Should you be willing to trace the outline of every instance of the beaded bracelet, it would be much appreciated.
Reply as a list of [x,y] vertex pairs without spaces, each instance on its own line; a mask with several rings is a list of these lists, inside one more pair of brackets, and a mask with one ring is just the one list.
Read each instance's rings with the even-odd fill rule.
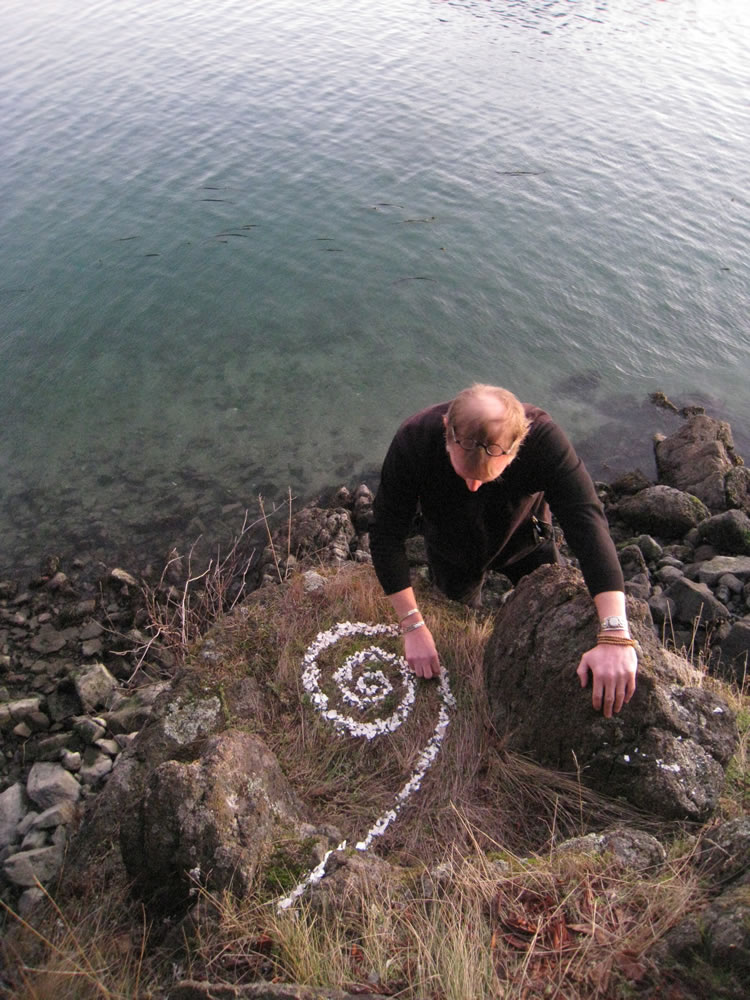
[[420,621],[412,624],[401,630],[401,635],[406,635],[406,634],[422,627],[425,625],[425,621]]
[[597,644],[606,644],[621,645],[635,647],[637,641],[629,637],[610,636],[605,634],[599,633],[597,636]]

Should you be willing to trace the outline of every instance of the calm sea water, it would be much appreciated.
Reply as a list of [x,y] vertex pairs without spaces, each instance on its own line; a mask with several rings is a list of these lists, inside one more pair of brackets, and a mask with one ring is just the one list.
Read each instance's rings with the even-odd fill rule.
[[506,385],[559,418],[599,475],[650,462],[649,433],[676,425],[645,401],[656,388],[727,418],[750,459],[750,262],[750,7],[745,0],[338,0],[23,0],[5,0],[0,11],[0,492],[0,572],[31,566],[48,550],[113,560],[140,546],[164,552],[175,539],[239,528],[241,510],[292,491],[298,497],[373,473],[401,418],[477,379]]

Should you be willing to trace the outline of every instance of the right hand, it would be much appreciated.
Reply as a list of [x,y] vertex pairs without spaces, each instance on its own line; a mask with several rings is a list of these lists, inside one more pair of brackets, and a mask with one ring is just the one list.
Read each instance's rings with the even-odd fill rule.
[[410,668],[417,676],[427,679],[438,676],[441,670],[437,650],[430,629],[426,626],[407,633],[404,638],[405,657]]

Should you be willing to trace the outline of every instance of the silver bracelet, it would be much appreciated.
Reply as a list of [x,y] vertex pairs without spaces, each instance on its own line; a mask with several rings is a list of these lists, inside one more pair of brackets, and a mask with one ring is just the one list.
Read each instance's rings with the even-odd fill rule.
[[409,611],[400,619],[399,623],[401,623],[407,619],[415,614],[419,613],[419,609],[416,607]]
[[401,635],[406,635],[406,634],[422,627],[425,625],[425,621],[420,621],[412,624],[401,630]]
[[629,631],[629,628],[627,618],[623,616],[608,616],[601,620],[600,619],[599,627],[600,631],[614,631],[616,630]]

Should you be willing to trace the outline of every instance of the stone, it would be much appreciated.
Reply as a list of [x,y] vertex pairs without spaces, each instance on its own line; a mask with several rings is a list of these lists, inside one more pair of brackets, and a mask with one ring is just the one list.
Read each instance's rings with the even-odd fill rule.
[[648,574],[648,568],[642,551],[638,545],[633,544],[626,546],[618,551],[618,557],[626,580],[629,580],[638,575],[643,574]]
[[709,511],[699,499],[685,492],[663,485],[657,485],[646,489],[633,496],[621,501],[615,508],[617,515],[636,531],[651,531],[663,538],[678,538],[709,516]]
[[47,837],[44,830],[32,829],[23,839],[21,845],[21,851],[27,851],[40,848],[47,845]]
[[16,782],[0,793],[0,849],[15,842],[17,835],[17,828],[26,811],[27,803],[24,787],[20,782]]
[[44,809],[66,802],[76,803],[80,796],[80,785],[71,773],[58,764],[46,762],[37,762],[32,767],[27,780],[26,789],[27,795],[35,804]]
[[7,858],[3,865],[5,877],[13,884],[17,886],[30,887],[36,885],[37,881],[43,885],[52,880],[61,868],[63,853],[57,846],[50,846],[16,853]]
[[697,864],[702,871],[708,874],[717,882],[726,883],[750,872],[750,816],[745,815],[726,821],[705,831],[702,837],[697,855]]
[[56,689],[47,696],[46,704],[48,714],[53,722],[61,722],[80,713],[82,706],[79,698],[72,684],[66,681],[64,684],[58,685]]
[[82,784],[89,786],[94,786],[106,776],[109,774],[113,766],[113,760],[108,754],[97,751],[93,751],[93,748],[87,748],[78,776]]
[[[327,509],[316,507],[307,507],[293,517],[290,528],[280,529],[274,534],[276,552],[285,550],[287,543],[291,553],[299,560],[310,555],[326,563],[339,564],[349,559],[351,542],[355,536],[355,529],[348,512],[344,508]],[[288,543],[285,535],[289,533]]]
[[139,585],[137,580],[129,573],[123,569],[119,568],[113,568],[110,573],[110,580],[114,583],[137,589]]
[[721,662],[732,671],[737,680],[741,684],[749,673],[748,666],[750,659],[750,620],[740,619],[732,624],[729,634],[718,646],[721,656]]
[[655,457],[660,482],[692,494],[700,499],[712,512],[725,510],[727,497],[726,477],[735,464],[734,444],[729,424],[703,414],[698,414],[690,417],[679,430],[655,445]]
[[42,701],[41,696],[33,696],[14,700],[6,703],[0,707],[0,728],[6,729],[12,728],[14,724],[27,721],[31,716],[39,711]]
[[46,624],[41,627],[37,635],[30,641],[29,646],[32,650],[42,655],[46,655],[57,652],[64,647],[69,637],[66,632],[56,630],[52,625]]
[[80,769],[82,762],[82,756],[80,752],[64,749],[60,758],[60,763],[67,770],[75,773]]
[[750,517],[743,511],[733,509],[715,515],[702,522],[698,526],[701,540],[709,544],[722,554],[750,556]]
[[85,712],[89,712],[95,709],[106,705],[111,695],[117,687],[117,680],[102,663],[96,663],[74,675],[72,679],[79,698]]
[[663,553],[662,547],[650,534],[642,534],[636,539],[636,543],[642,552],[644,557],[647,562],[655,562],[660,559]]
[[104,737],[107,727],[105,720],[101,719],[92,718],[85,716],[80,716],[73,719],[73,729],[84,742],[90,744],[95,743],[97,739]]
[[660,842],[653,836],[645,832],[627,828],[616,828],[600,833],[595,833],[571,839],[557,846],[554,852],[593,853],[603,855],[611,855],[616,863],[622,868],[637,871],[655,870],[663,865],[666,859],[666,853]]
[[43,889],[34,886],[25,890],[19,897],[17,905],[17,911],[20,917],[28,921],[33,916],[34,912],[47,897]]
[[744,466],[733,466],[725,476],[725,485],[727,506],[740,509],[750,514],[750,469]]
[[687,625],[698,623],[703,626],[728,620],[731,616],[728,608],[717,599],[709,588],[704,584],[694,582],[683,576],[672,581],[664,591],[664,596],[673,603],[673,619],[677,622]]
[[697,576],[699,581],[710,586],[715,585],[725,574],[731,574],[743,581],[750,581],[750,556],[716,556],[710,560],[701,562],[698,567]]
[[146,895],[171,906],[186,898],[191,887],[187,872],[198,867],[205,873],[206,885],[212,891],[231,889],[241,897],[251,886],[256,865],[282,833],[288,839],[303,822],[302,808],[273,755],[257,736],[233,730],[208,738],[197,760],[165,760],[149,774],[141,801],[130,805],[129,822],[121,827],[121,849],[126,868]]
[[95,620],[88,623],[79,629],[79,636],[80,640],[84,641],[100,638],[104,631],[103,626]]
[[76,814],[76,807],[71,801],[64,801],[45,810],[36,816],[31,824],[31,828],[44,830],[71,823]]
[[303,586],[306,593],[312,593],[322,591],[326,585],[325,577],[313,570],[309,570],[303,573]]
[[687,661],[663,648],[656,638],[646,604],[626,598],[631,631],[641,646],[637,687],[632,700],[610,720],[592,708],[590,685],[582,691],[575,672],[582,654],[594,645],[598,626],[596,610],[577,570],[570,567],[547,566],[522,579],[505,605],[495,613],[495,625],[485,651],[485,676],[492,723],[513,749],[529,755],[544,766],[577,774],[583,783],[613,797],[619,796],[666,819],[705,820],[717,807],[724,782],[724,770],[736,748],[738,737],[734,714],[721,699],[699,686],[700,676]]

